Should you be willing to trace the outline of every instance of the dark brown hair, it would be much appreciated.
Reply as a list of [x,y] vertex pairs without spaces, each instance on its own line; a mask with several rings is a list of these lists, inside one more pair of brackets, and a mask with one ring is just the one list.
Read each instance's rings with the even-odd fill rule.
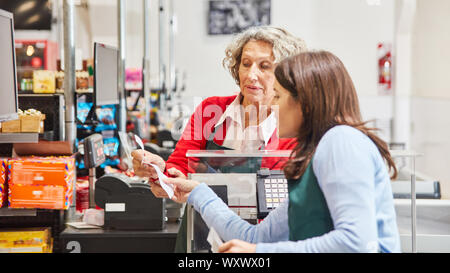
[[318,145],[320,140],[327,131],[337,125],[347,125],[357,129],[366,135],[372,140],[387,163],[390,171],[393,170],[392,178],[397,177],[397,170],[386,143],[372,132],[378,129],[366,127],[366,122],[362,122],[357,94],[351,78],[343,64],[335,55],[326,51],[317,51],[313,52],[305,52],[286,59],[279,63],[275,70],[276,79],[287,90],[293,98],[300,103],[303,114],[303,122],[297,136],[298,143],[292,153],[291,158],[283,168],[287,178],[298,178],[303,175]]

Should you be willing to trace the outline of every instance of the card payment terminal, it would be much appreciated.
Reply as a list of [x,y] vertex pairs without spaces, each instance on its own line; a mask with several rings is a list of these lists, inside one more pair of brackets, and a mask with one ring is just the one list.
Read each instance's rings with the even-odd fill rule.
[[104,152],[103,141],[102,135],[98,134],[93,134],[83,140],[84,152],[84,162],[85,166],[89,169],[89,208],[95,208],[95,198],[94,200],[95,182],[96,176],[95,172],[95,168],[101,165],[105,161],[106,157]]
[[263,169],[257,172],[257,215],[258,219],[264,219],[268,214],[272,210],[279,206],[283,202],[289,198],[288,191],[288,187],[287,180],[281,170],[271,170]]

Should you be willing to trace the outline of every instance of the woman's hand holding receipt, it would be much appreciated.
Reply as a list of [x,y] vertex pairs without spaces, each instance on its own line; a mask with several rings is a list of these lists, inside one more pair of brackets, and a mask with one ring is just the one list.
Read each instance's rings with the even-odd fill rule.
[[[192,180],[187,180],[185,177],[179,176],[175,178],[167,178],[164,182],[168,184],[173,186],[174,191],[174,195],[172,199],[174,201],[180,203],[185,203],[190,193],[194,188],[200,184],[199,182]],[[180,171],[181,175],[183,174]]]
[[141,164],[145,157],[145,161],[157,165],[160,169],[160,170],[164,172],[166,165],[164,161],[160,156],[156,155],[144,150],[140,149],[141,150],[134,150],[131,154],[133,158],[133,167],[135,171],[135,174],[141,177],[148,177],[154,180],[159,178],[158,177],[156,170],[152,167],[145,164]]
[[[157,181],[158,181],[158,176],[157,172],[154,167],[148,164],[153,164],[157,166],[163,172],[165,169],[165,163],[163,159],[157,155],[151,153],[141,149],[142,150],[136,150],[132,152],[133,162],[133,167],[137,176],[144,177],[149,177],[151,180],[150,184],[152,192],[156,197],[161,198],[170,198],[166,192]],[[172,168],[167,171],[171,175],[178,178],[185,178],[184,174],[175,168]],[[146,164],[142,164],[144,160]]]

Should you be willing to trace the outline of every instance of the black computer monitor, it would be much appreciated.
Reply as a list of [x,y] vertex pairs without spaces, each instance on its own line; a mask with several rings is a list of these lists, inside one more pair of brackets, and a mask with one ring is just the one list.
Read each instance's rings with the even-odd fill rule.
[[14,25],[13,14],[3,10],[0,10],[0,99],[0,121],[4,121],[18,119],[17,79],[16,72],[16,64],[14,40]]
[[94,98],[95,106],[119,104],[118,76],[119,52],[117,48],[99,43],[94,43]]

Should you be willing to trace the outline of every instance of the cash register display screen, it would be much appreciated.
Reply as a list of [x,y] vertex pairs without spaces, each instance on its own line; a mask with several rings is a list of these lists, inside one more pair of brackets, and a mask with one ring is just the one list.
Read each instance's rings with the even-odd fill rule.
[[95,161],[101,160],[104,156],[103,143],[100,141],[98,141],[94,143],[94,149],[96,152],[96,158],[97,160]]

